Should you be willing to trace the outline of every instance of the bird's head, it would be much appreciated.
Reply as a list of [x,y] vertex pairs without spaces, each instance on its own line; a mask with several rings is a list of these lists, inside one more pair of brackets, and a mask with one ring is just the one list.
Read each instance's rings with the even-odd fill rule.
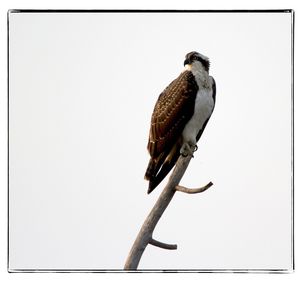
[[204,68],[208,73],[210,65],[209,59],[205,56],[197,52],[193,51],[186,54],[186,55],[184,63],[184,66],[188,65],[192,65],[196,63],[200,62]]

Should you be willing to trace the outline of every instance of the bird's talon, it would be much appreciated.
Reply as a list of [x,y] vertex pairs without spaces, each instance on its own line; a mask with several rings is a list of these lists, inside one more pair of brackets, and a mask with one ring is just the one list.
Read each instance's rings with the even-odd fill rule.
[[183,157],[187,157],[189,155],[183,152],[181,152],[181,154]]
[[180,154],[184,157],[186,157],[190,155],[192,157],[194,157],[193,153],[198,149],[197,145],[190,145],[187,143],[185,144],[184,144],[180,150]]

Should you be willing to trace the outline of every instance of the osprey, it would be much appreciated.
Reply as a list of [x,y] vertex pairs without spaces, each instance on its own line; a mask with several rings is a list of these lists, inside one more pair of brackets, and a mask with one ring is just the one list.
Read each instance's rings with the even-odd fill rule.
[[186,55],[184,63],[184,69],[178,77],[170,83],[168,87],[161,93],[156,103],[153,111],[147,148],[151,157],[145,175],[145,179],[149,181],[148,194],[154,190],[174,166],[181,153],[182,156],[192,155],[197,149],[197,142],[200,138],[214,109],[216,93],[216,85],[212,76],[209,76],[209,71],[210,63],[207,57],[197,52],[193,51]]

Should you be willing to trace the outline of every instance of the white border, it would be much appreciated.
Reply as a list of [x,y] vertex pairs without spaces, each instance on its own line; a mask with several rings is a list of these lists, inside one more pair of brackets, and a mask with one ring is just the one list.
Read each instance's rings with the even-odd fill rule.
[[[128,0],[130,1],[114,0],[107,0],[103,1],[91,0],[80,1],[48,0],[41,1],[35,0],[19,1],[11,0],[2,0],[0,4],[1,10],[0,14],[1,18],[0,33],[1,43],[0,59],[1,65],[0,76],[1,80],[0,111],[0,183],[1,190],[0,221],[1,230],[0,235],[0,263],[1,267],[0,276],[1,281],[77,281],[99,281],[99,279],[107,281],[118,279],[124,279],[128,281],[136,281],[141,279],[150,280],[162,278],[174,281],[179,281],[185,279],[192,281],[196,279],[201,279],[204,281],[241,281],[249,281],[249,279],[256,281],[300,281],[300,275],[297,269],[297,255],[299,252],[299,244],[295,243],[296,269],[294,274],[232,274],[225,273],[221,274],[206,274],[190,273],[186,274],[182,273],[178,274],[148,274],[144,273],[138,274],[121,274],[117,273],[101,274],[89,274],[83,273],[71,274],[61,273],[57,274],[47,273],[39,273],[9,274],[6,269],[7,265],[7,170],[7,63],[7,37],[6,14],[8,9],[120,9],[225,9],[294,9],[296,13],[295,32],[295,98],[294,102],[295,114],[295,160],[299,154],[297,149],[298,133],[297,127],[299,118],[298,108],[299,102],[297,79],[299,73],[297,69],[299,58],[296,52],[298,44],[299,30],[297,27],[297,17],[299,0],[289,0],[281,1],[277,0],[269,1],[256,0],[246,1],[231,0],[223,1],[182,1],[178,0],[168,1],[154,0],[148,1]],[[299,197],[297,192],[298,180],[297,176],[298,168],[296,164],[295,169],[295,241],[299,235],[299,228],[297,222],[299,211],[297,207]]]

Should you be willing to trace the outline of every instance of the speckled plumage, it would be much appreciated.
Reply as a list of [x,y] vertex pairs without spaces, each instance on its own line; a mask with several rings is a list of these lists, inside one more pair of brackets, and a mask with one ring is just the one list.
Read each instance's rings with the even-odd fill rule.
[[148,150],[151,157],[156,158],[165,150],[170,150],[174,143],[173,141],[179,138],[187,122],[192,116],[194,112],[194,105],[198,88],[197,84],[191,72],[189,71],[184,71],[161,93],[156,104],[152,115],[151,122],[148,146]]
[[179,157],[182,146],[187,143],[195,144],[200,138],[214,108],[215,97],[216,89],[214,79],[208,75],[209,65],[208,58],[196,52],[189,52],[186,57],[185,63],[188,67],[174,80],[170,84],[160,95],[156,103],[152,114],[148,144],[147,148],[151,157],[146,171],[145,178],[149,183],[148,194],[158,185],[174,166]]

